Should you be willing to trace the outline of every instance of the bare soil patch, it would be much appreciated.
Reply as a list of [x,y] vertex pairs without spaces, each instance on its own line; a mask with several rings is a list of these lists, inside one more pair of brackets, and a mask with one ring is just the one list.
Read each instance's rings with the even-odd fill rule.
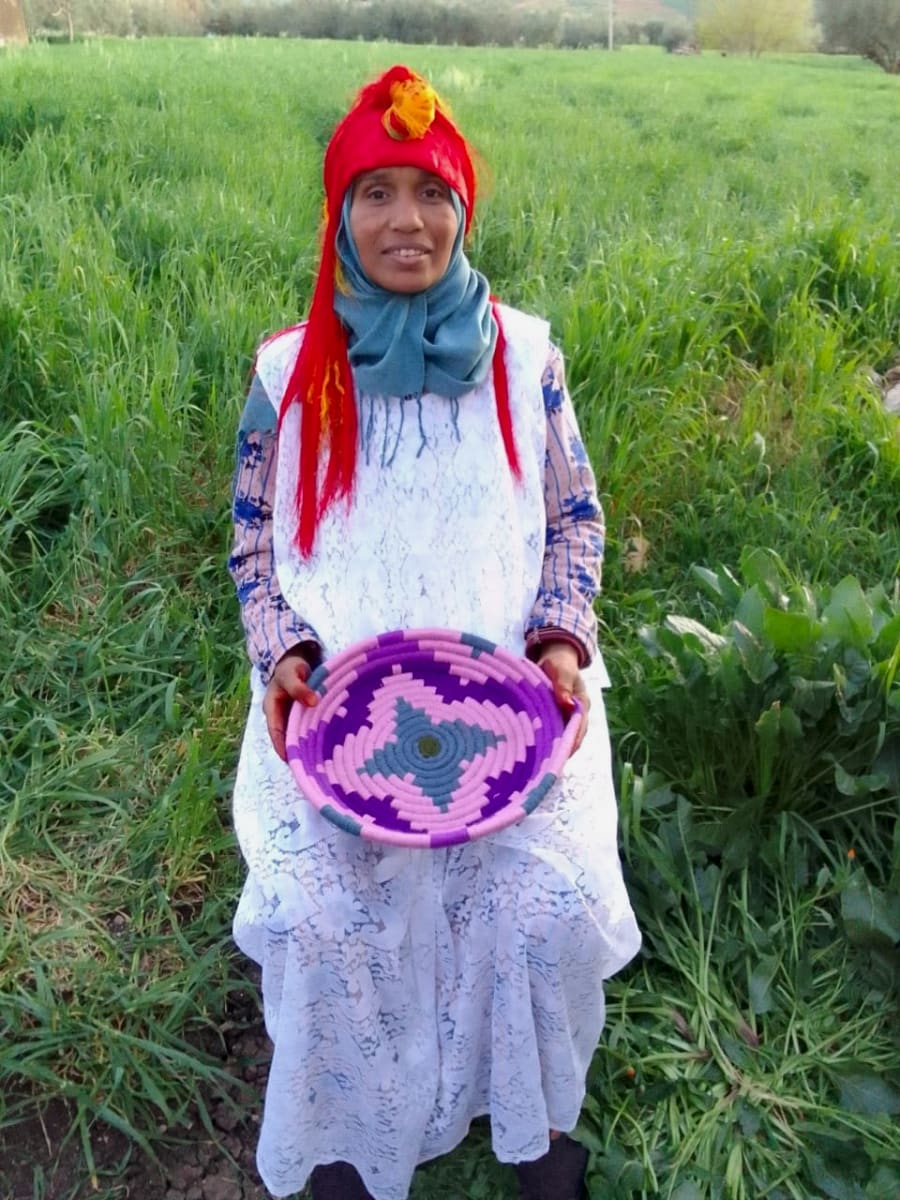
[[222,1066],[235,1082],[234,1095],[206,1098],[213,1130],[206,1129],[197,1112],[172,1137],[154,1143],[158,1161],[149,1160],[125,1135],[100,1122],[92,1131],[92,1148],[97,1170],[96,1184],[89,1176],[77,1131],[73,1130],[71,1112],[63,1101],[52,1101],[39,1113],[0,1130],[0,1200],[147,1200],[267,1200],[267,1194],[255,1170],[255,1151],[270,1050],[255,998],[250,990],[237,996],[216,1051]]

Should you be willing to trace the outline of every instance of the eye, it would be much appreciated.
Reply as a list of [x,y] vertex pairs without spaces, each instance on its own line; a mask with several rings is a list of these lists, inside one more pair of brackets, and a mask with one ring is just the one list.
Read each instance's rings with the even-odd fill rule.
[[426,199],[430,201],[442,201],[449,200],[449,190],[445,184],[441,182],[429,182],[423,186],[421,195]]

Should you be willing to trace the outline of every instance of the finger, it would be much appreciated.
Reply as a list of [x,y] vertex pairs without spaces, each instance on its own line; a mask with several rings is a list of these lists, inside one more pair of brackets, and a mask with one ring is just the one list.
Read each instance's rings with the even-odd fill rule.
[[575,693],[581,710],[579,716],[579,725],[569,757],[579,749],[583,742],[588,728],[591,702],[580,673],[575,683]]
[[539,666],[553,686],[553,700],[557,702],[557,707],[562,714],[564,720],[568,721],[575,709],[575,697],[571,691],[580,692],[583,688],[580,675],[576,671],[574,679],[568,680],[569,672],[559,667],[556,661],[548,656],[539,662]]
[[291,702],[290,697],[283,693],[267,692],[263,704],[263,709],[271,742],[278,757],[283,761],[287,762],[286,747],[286,731],[288,714]]
[[569,713],[574,706],[571,686],[567,681],[565,675],[556,662],[549,657],[541,661],[539,665],[552,684],[554,696],[558,706]]
[[300,658],[295,658],[278,665],[276,672],[277,684],[291,700],[295,700],[308,707],[315,706],[318,702],[318,693],[309,687],[306,681],[311,673],[309,665]]
[[297,701],[309,708],[319,702],[318,692],[312,690],[305,682],[310,675],[310,667],[301,659],[283,659],[277,666],[269,684],[270,688],[276,695]]
[[570,708],[574,707],[575,699],[575,680],[568,677],[566,673],[561,672],[558,676],[554,686],[554,690],[558,701]]
[[305,683],[301,683],[292,692],[292,698],[306,707],[312,707],[317,705],[319,701],[319,694],[314,690],[308,687]]
[[555,686],[558,678],[559,672],[557,665],[551,658],[547,657],[540,660],[538,665],[543,672]]
[[569,757],[575,754],[582,744],[588,727],[588,713],[585,711],[579,715],[579,726]]

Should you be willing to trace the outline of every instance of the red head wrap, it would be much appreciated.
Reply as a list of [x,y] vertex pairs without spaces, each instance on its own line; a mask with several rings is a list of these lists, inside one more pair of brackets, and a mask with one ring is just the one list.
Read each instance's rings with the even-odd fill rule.
[[[297,490],[298,524],[296,542],[305,557],[311,553],[320,516],[339,497],[352,496],[357,447],[357,416],[345,330],[334,310],[334,292],[337,267],[336,239],[345,195],[358,175],[384,167],[409,166],[421,168],[443,179],[461,197],[468,231],[472,222],[476,193],[476,181],[469,146],[435,91],[420,75],[398,64],[360,91],[352,107],[337,127],[326,149],[323,172],[326,196],[321,258],[303,342],[281,403],[280,421],[293,403],[301,404],[301,450]],[[494,363],[494,380],[501,428],[511,467],[518,476],[519,467],[512,436],[503,354],[504,342],[500,319]],[[317,494],[319,454],[327,440],[328,456],[321,498]]]

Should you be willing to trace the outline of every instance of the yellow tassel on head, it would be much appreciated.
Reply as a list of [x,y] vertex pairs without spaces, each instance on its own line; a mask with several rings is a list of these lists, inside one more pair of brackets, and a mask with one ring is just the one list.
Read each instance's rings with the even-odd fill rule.
[[429,131],[441,102],[435,90],[422,79],[410,79],[391,85],[391,105],[382,118],[382,122],[389,135],[396,140],[420,139]]

